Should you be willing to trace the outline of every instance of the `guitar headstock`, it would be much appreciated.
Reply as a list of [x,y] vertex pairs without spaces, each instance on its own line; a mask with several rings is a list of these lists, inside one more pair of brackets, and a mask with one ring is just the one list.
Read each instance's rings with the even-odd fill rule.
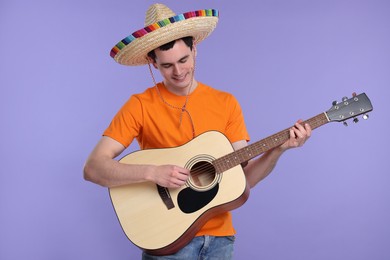
[[[372,104],[366,94],[364,93],[357,95],[353,93],[351,98],[344,97],[341,102],[334,101],[331,108],[325,112],[330,122],[331,121],[335,121],[340,122],[345,121],[351,118],[355,118],[353,120],[355,123],[358,122],[357,116],[362,115],[365,120],[369,117],[367,113],[373,110]],[[346,125],[346,122],[343,123]]]

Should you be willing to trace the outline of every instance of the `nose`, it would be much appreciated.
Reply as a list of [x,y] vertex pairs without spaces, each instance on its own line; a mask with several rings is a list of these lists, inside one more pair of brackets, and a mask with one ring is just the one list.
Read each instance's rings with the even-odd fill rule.
[[174,75],[180,75],[182,70],[180,65],[179,64],[175,64],[174,66],[174,70],[173,71]]

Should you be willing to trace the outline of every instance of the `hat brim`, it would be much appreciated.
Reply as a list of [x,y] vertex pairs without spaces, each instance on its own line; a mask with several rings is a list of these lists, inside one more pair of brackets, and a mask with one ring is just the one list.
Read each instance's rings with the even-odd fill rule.
[[110,54],[118,63],[131,66],[144,65],[148,63],[147,57],[147,53],[171,41],[188,36],[194,37],[194,42],[199,43],[209,36],[216,26],[218,21],[218,11],[214,9],[209,9],[205,10],[202,10],[180,14],[163,20],[135,32],[122,40],[112,48]]

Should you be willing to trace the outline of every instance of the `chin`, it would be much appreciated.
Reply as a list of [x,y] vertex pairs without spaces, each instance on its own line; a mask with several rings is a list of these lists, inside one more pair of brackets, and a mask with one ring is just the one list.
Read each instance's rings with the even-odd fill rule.
[[189,80],[186,80],[182,81],[174,81],[173,83],[179,88],[185,88],[190,85],[190,81]]

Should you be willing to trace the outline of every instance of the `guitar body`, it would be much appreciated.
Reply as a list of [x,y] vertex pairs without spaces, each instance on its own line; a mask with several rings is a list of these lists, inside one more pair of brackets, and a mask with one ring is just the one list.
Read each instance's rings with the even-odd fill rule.
[[[109,189],[112,202],[121,225],[126,235],[134,244],[150,254],[163,255],[174,253],[186,245],[209,219],[218,214],[237,208],[245,202],[249,195],[249,190],[241,164],[283,143],[289,139],[290,127],[268,137],[235,151],[226,137],[219,132],[214,131],[206,132],[180,147],[164,149],[156,149],[144,150],[129,154],[120,160],[121,163],[134,164],[147,164],[162,165],[167,164],[178,165],[191,170],[191,176],[183,187],[176,189],[167,189],[150,182],[128,185]],[[343,122],[353,117],[355,123],[358,116],[364,114],[363,118],[368,119],[367,113],[373,110],[372,104],[365,93],[359,94],[354,93],[351,99],[343,98],[342,102],[334,102],[329,110],[307,120],[300,124],[308,123],[313,130],[329,122]]]
[[191,170],[191,176],[184,187],[173,189],[169,189],[157,186],[154,182],[146,182],[122,186],[109,189],[111,200],[122,228],[127,236],[134,244],[150,254],[159,255],[172,254],[187,244],[195,235],[207,220],[218,214],[231,210],[240,206],[245,202],[249,195],[249,190],[242,167],[238,165],[220,173],[211,163],[216,159],[234,151],[228,139],[221,133],[214,131],[210,131],[199,136],[184,145],[173,148],[143,150],[132,153],[122,158],[119,162],[129,164],[148,164],[161,165],[168,164],[177,165]]

